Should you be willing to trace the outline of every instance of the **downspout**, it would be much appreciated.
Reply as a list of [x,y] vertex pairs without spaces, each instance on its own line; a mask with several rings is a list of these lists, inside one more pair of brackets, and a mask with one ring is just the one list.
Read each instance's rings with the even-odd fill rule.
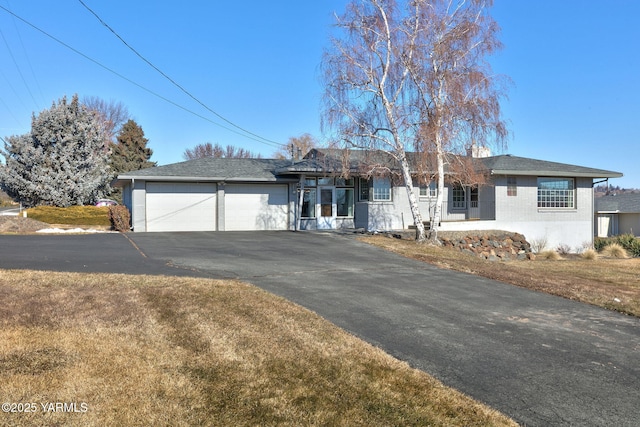
[[305,175],[301,173],[300,178],[299,189],[298,202],[296,216],[295,231],[300,231],[301,219],[302,210],[304,194],[304,189]]
[[134,200],[134,198],[135,178],[132,178],[131,183],[131,194],[130,198],[131,208],[131,217],[130,219],[131,223],[130,227],[130,231],[135,231],[133,226],[134,222],[133,214]]
[[599,230],[596,230],[595,217],[596,212],[595,211],[595,193],[594,189],[595,185],[603,182],[607,182],[607,188],[608,186],[608,178],[599,181],[593,182],[593,179],[591,184],[592,190],[592,204],[591,227],[592,232],[591,243],[591,247],[594,248],[595,244],[595,237]]

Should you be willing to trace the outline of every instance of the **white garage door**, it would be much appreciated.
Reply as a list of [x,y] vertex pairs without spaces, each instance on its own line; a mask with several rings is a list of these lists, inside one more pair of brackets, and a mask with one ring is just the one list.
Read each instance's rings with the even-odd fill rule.
[[147,231],[214,231],[216,227],[216,184],[208,183],[161,183],[147,182],[146,187],[146,213]]
[[253,184],[249,185],[239,184],[227,184],[225,188],[225,230],[286,230],[288,226],[288,193],[286,185],[275,185]]

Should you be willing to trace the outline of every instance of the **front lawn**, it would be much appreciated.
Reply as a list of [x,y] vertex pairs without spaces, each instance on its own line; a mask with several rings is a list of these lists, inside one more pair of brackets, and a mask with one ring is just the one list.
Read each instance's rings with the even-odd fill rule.
[[27,210],[27,217],[50,224],[78,225],[95,226],[110,226],[109,211],[109,207],[83,206],[73,206],[64,208],[48,206],[38,206]]
[[[35,413],[0,413],[0,425],[128,426],[132,425],[177,426],[219,425],[224,426],[286,425],[389,426],[516,426],[514,422],[400,361],[350,335],[306,309],[245,283],[188,278],[0,270],[0,394],[4,402],[35,403]],[[66,404],[77,412],[48,412],[52,403]]]

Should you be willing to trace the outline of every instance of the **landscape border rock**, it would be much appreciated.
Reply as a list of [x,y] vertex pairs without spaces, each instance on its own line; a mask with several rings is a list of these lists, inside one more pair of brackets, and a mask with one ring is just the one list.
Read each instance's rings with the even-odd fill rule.
[[[530,245],[523,234],[499,230],[475,230],[473,231],[440,231],[438,234],[438,240],[442,243],[443,247],[452,249],[468,255],[474,256],[491,261],[526,260],[534,260],[535,256]],[[410,231],[392,232],[383,233],[386,237],[410,240],[415,239],[415,229]]]
[[526,260],[534,260],[535,256],[532,251],[531,246],[523,234],[503,231],[475,231],[454,234],[440,233],[439,239],[442,243],[444,247],[451,248],[467,254],[491,261]]

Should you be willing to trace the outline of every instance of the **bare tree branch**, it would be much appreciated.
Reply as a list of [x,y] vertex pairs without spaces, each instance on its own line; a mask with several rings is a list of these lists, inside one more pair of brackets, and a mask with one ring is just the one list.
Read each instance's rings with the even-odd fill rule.
[[[395,0],[353,0],[347,7],[346,12],[337,18],[337,27],[343,30],[343,37],[333,39],[331,48],[326,51],[323,60],[323,70],[326,86],[324,101],[323,129],[333,129],[336,140],[345,148],[383,151],[396,161],[406,188],[419,241],[425,238],[425,231],[414,193],[407,149],[415,149],[416,168],[425,180],[437,179],[438,195],[434,217],[431,221],[434,240],[437,232],[443,199],[447,153],[465,154],[470,145],[504,144],[507,136],[506,126],[501,118],[499,77],[492,73],[484,58],[502,47],[497,38],[499,28],[487,13],[491,0],[414,0],[400,3]],[[482,180],[468,161],[457,159],[447,165],[465,185],[478,185]],[[380,165],[372,165],[372,170],[380,170]]]

